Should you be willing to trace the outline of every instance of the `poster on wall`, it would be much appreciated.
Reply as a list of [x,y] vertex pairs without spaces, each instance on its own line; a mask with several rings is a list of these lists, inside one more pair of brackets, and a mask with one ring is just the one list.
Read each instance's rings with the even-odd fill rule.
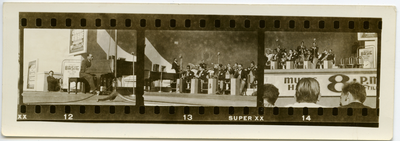
[[[81,60],[77,59],[67,59],[63,61],[62,70],[63,78],[63,82],[62,87],[63,89],[67,89],[68,87],[68,79],[71,77],[79,77],[80,65]],[[74,86],[76,85],[71,85]]]
[[363,68],[374,68],[375,59],[374,56],[374,49],[375,51],[374,47],[367,47],[365,48],[359,49],[359,55],[358,53],[359,57],[363,60]]
[[359,32],[358,35],[358,40],[362,41],[371,40],[377,40],[377,33],[371,33],[363,32]]
[[70,38],[69,51],[69,55],[75,55],[85,53],[87,52],[87,36],[88,34],[86,29],[71,29],[70,32]]
[[36,76],[38,69],[38,59],[31,61],[28,63],[28,67],[27,71],[28,69],[27,80],[27,85],[26,89],[31,90],[35,90],[36,80]]

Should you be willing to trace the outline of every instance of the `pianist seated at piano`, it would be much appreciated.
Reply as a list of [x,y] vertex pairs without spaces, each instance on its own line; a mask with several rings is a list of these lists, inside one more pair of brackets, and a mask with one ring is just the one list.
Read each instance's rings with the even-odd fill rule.
[[95,78],[96,77],[91,74],[87,72],[87,69],[92,66],[92,62],[93,58],[94,58],[92,54],[88,54],[87,58],[83,60],[82,59],[81,65],[80,74],[79,72],[81,78],[83,78],[89,83],[90,89],[90,93],[94,94],[98,94],[99,92],[99,91],[95,89],[97,88],[96,87],[94,82]]

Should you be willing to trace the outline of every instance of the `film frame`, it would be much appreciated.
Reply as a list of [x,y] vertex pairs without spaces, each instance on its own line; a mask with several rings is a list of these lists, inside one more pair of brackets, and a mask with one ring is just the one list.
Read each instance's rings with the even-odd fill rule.
[[[140,66],[144,56],[144,30],[190,30],[227,31],[256,31],[258,34],[258,62],[257,66],[260,68],[265,64],[265,59],[263,54],[264,48],[264,31],[281,31],[285,32],[296,31],[319,32],[374,32],[378,33],[378,56],[377,61],[380,62],[380,48],[382,21],[380,18],[337,18],[315,17],[247,16],[196,15],[140,14],[112,14],[64,13],[26,13],[24,12],[20,14],[20,38],[21,50],[23,50],[23,34],[25,28],[46,29],[44,28],[71,29],[131,29],[137,31],[138,41],[138,45],[137,54],[139,67],[135,68],[137,73],[137,80],[143,80],[144,70]],[[79,115],[83,105],[72,105],[68,106],[60,105],[29,105],[19,104],[18,115],[29,115],[30,119],[20,119],[17,121],[92,121],[106,122],[122,114],[130,114],[136,117],[124,116],[124,119],[114,120],[109,122],[128,122],[169,123],[210,124],[214,123],[225,124],[259,124],[282,125],[320,125],[357,126],[378,127],[379,106],[380,64],[378,62],[377,85],[377,108],[369,110],[359,109],[323,108],[323,114],[321,115],[321,108],[261,108],[263,104],[261,95],[257,95],[257,107],[184,107],[144,106],[142,98],[137,98],[136,106],[104,106],[100,105],[92,106],[84,106],[84,116],[76,118],[75,116],[74,120],[63,120],[65,114]],[[239,116],[251,115],[264,116],[265,121],[261,122],[235,121],[226,121],[226,115]],[[137,96],[143,95],[143,81],[138,81],[137,88],[135,92]],[[314,119],[309,122],[302,121],[301,118],[294,119],[293,117],[300,117],[304,115],[311,115]],[[185,121],[182,117],[182,115],[192,114],[196,119],[189,121]],[[263,80],[258,78],[258,91],[262,91]],[[175,27],[170,27],[171,18],[177,21]],[[102,24],[96,27],[96,21],[100,15]],[[309,28],[304,28],[303,22],[308,20],[310,24]],[[233,29],[229,23],[232,19],[236,21]],[[263,70],[259,68],[257,75],[264,74]],[[71,25],[66,27],[68,19],[71,19]],[[354,29],[348,27],[352,20]],[[157,109],[161,111],[158,115],[153,111]],[[143,24],[143,19],[145,19],[146,26],[142,28]],[[204,23],[200,20],[205,20],[205,27],[200,26]],[[190,27],[187,26],[188,20],[190,21]],[[126,27],[128,22],[132,26]],[[338,29],[335,23],[339,22]],[[21,58],[24,52],[22,51],[20,55]],[[68,109],[73,112],[65,112]],[[169,118],[176,118],[171,121]],[[19,68],[23,70],[23,65]],[[125,19],[131,19],[129,22]],[[85,22],[84,26],[80,25]],[[19,103],[23,103],[21,99]],[[95,119],[92,117],[99,117]]]

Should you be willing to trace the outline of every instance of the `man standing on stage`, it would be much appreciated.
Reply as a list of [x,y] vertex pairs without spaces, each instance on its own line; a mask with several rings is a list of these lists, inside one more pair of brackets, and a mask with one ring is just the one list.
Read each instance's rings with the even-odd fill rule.
[[328,61],[332,61],[333,64],[335,64],[335,56],[336,58],[335,54],[334,54],[332,49],[330,49],[328,53],[327,61],[328,59]]
[[87,58],[83,60],[82,59],[80,73],[79,73],[81,78],[82,77],[89,83],[90,89],[90,93],[96,94],[97,93],[99,92],[97,90],[96,92],[96,87],[94,82],[94,78],[96,78],[91,74],[87,73],[87,68],[91,67],[91,62],[93,59],[93,58],[92,54],[88,54]]
[[318,53],[319,47],[317,47],[316,42],[313,42],[313,46],[311,48],[311,53],[312,61],[311,59],[312,63],[312,69],[315,69],[317,65],[318,61]]
[[238,78],[240,81],[240,91],[239,89],[240,95],[244,95],[245,90],[245,86],[247,78],[247,74],[243,69],[242,64],[239,64],[238,66],[238,70],[235,74],[235,78]]
[[219,68],[218,72],[217,77],[219,88],[218,86],[217,95],[218,93],[220,94],[224,94],[225,88],[225,75],[226,71],[221,63],[220,65],[219,63],[218,70]]
[[302,41],[300,46],[297,47],[298,57],[300,62],[303,63],[304,60],[305,62],[306,47],[304,44],[304,41]]
[[171,69],[175,70],[175,73],[179,73],[180,67],[178,63],[176,58],[174,58],[174,60],[172,64],[172,68]]
[[186,88],[189,89],[190,89],[190,85],[189,85],[191,80],[194,76],[194,72],[192,71],[191,70],[190,65],[187,65],[187,70],[183,73],[182,77],[184,82],[187,84]]
[[257,79],[256,80],[257,76],[256,78],[257,74],[256,76],[257,72],[257,66],[256,66],[254,61],[252,61],[248,70],[249,78],[250,79],[249,84],[250,82],[249,86],[250,84],[249,88],[253,88],[255,86],[255,82]]

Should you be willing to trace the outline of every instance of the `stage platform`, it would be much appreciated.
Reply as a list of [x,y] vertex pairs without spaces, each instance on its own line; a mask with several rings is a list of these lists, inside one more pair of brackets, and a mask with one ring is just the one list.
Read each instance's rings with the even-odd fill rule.
[[[244,107],[256,107],[256,96],[243,96],[221,95],[195,94],[184,93],[154,92],[146,92],[144,95],[144,102],[146,106],[212,106],[227,107],[231,106]],[[81,93],[75,94],[69,94],[66,92],[24,92],[23,95],[24,96],[23,100],[24,104],[41,105],[135,105],[135,96],[133,95],[118,96],[115,100],[109,101],[97,102],[97,99],[106,97],[109,95],[101,95],[85,94]],[[317,104],[329,107],[338,107],[339,103],[340,97],[334,96],[322,96],[320,100]],[[281,107],[294,103],[295,101],[293,96],[280,96],[276,102],[276,106]],[[374,108],[376,104],[376,97],[372,96],[368,96],[364,104]]]

